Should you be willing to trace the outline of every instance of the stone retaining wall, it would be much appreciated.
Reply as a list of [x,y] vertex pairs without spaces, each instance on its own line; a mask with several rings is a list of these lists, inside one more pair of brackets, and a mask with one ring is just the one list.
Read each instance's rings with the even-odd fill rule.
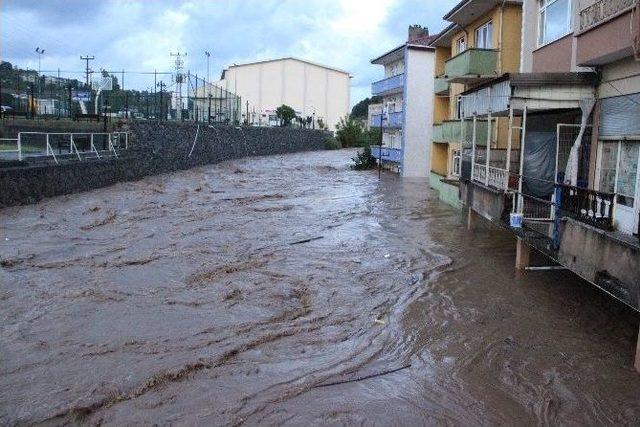
[[279,154],[323,149],[329,133],[324,131],[283,128],[258,128],[212,127],[202,124],[198,126],[192,123],[154,122],[138,122],[130,125],[130,150],[116,159],[67,162],[63,164],[5,168],[0,170],[0,208],[23,204],[35,203],[44,198],[84,191],[111,185],[118,182],[136,180],[144,177],[242,157]]

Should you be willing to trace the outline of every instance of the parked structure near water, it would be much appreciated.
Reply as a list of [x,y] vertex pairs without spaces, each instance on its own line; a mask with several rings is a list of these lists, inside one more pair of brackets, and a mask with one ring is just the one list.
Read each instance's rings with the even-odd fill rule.
[[288,57],[243,64],[234,64],[223,71],[220,81],[216,85],[241,96],[244,102],[241,108],[242,122],[247,122],[252,125],[269,126],[279,125],[275,109],[284,104],[293,108],[299,116],[305,119],[311,118],[313,128],[322,123],[333,131],[341,118],[348,114],[350,99],[350,74],[346,71],[296,58]]
[[[520,64],[521,12],[521,1],[489,2],[478,0],[470,0],[459,4],[443,17],[451,23],[431,43],[436,53],[436,66],[433,137],[431,149],[430,185],[439,190],[444,199],[453,204],[457,204],[458,194],[458,181],[461,171],[463,150],[469,155],[469,147],[464,143],[472,138],[473,126],[463,110],[463,92],[479,86],[485,82],[508,73],[516,72]],[[505,152],[509,141],[507,117],[488,116],[478,117],[475,124],[476,140],[476,160],[486,164],[488,151],[492,150],[494,162],[508,163]],[[517,157],[517,142],[511,154]]]
[[[528,269],[529,248],[533,247],[631,307],[640,311],[640,243],[638,239],[638,224],[640,216],[640,63],[631,28],[638,32],[638,4],[631,0],[605,0],[581,2],[574,0],[524,0],[523,9],[520,72],[509,72],[491,79],[484,79],[460,94],[459,110],[462,126],[470,126],[471,132],[461,138],[460,194],[463,203],[469,207],[469,222],[472,226],[476,214],[512,230],[517,236],[516,269]],[[483,121],[491,124],[496,116],[506,122],[506,156],[493,147],[491,130],[482,126]],[[640,370],[640,346],[636,358],[636,369]]]
[[383,110],[381,114],[371,118],[370,127],[383,127],[382,140],[382,147],[372,147],[372,154],[388,167],[396,170],[406,177],[427,177],[430,160],[430,150],[429,143],[432,131],[433,103],[434,94],[433,87],[433,77],[435,66],[435,57],[434,48],[429,45],[431,39],[427,29],[419,26],[409,26],[408,41],[372,60],[371,63],[384,66],[384,79],[372,83],[372,95],[382,97]]

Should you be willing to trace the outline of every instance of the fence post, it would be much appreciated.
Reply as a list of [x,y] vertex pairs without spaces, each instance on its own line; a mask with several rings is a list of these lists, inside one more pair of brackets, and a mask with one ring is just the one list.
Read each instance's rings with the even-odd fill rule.
[[490,110],[487,117],[487,129],[486,148],[485,171],[485,186],[489,186],[490,155],[491,149],[490,144],[491,146],[491,135],[492,129],[491,122],[492,118]]
[[21,134],[19,131],[17,139],[18,156],[18,160],[21,161],[22,161],[22,151],[21,138]]
[[474,178],[475,165],[476,149],[476,133],[477,117],[475,113],[473,116],[472,143],[472,147],[471,164],[471,172],[470,181],[473,182]]
[[512,146],[513,121],[513,108],[514,107],[510,106],[509,111],[508,135],[507,147],[506,168],[506,189],[510,188],[509,187],[510,170]]
[[523,197],[522,195],[523,179],[524,155],[525,149],[526,125],[527,117],[527,107],[525,104],[523,111],[521,131],[520,157],[519,177],[518,188],[518,213],[523,213]]

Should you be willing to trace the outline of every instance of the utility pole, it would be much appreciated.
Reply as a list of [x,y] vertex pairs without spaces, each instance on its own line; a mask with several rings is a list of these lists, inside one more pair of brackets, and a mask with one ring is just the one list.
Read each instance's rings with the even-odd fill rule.
[[166,84],[162,81],[161,81],[157,83],[157,85],[160,89],[160,112],[159,119],[162,120],[163,118],[163,90],[166,86]]
[[95,59],[95,56],[91,55],[83,55],[85,56],[80,56],[80,59],[86,61],[86,86],[89,87],[90,87],[89,82],[89,77],[90,73],[89,62],[90,61]]
[[178,105],[176,109],[176,119],[181,121],[182,117],[182,88],[183,76],[182,72],[184,65],[184,61],[182,57],[187,55],[187,53],[182,54],[180,52],[174,53],[170,53],[170,57],[176,57],[174,62],[176,75],[175,77],[177,86],[178,93],[177,97]]

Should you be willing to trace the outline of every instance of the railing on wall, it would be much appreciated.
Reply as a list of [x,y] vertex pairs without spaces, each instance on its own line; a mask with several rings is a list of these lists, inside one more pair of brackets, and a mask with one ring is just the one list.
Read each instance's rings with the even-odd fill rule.
[[[109,155],[117,157],[119,151],[128,149],[129,143],[129,132],[19,132],[16,139],[3,139],[10,142],[9,148],[5,149],[6,142],[2,145],[4,149],[0,149],[0,160],[24,160],[28,158],[50,158],[57,164],[60,156],[69,155],[81,161],[90,157],[100,159],[104,156]],[[15,141],[15,149],[12,148]]]
[[487,180],[488,186],[498,189],[502,190],[506,190],[508,187],[508,181],[509,173],[504,169],[493,167],[489,167]]
[[615,194],[601,192],[585,188],[576,187],[562,184],[556,184],[556,198],[558,209],[562,214],[604,230],[613,230],[613,214],[615,202]]

